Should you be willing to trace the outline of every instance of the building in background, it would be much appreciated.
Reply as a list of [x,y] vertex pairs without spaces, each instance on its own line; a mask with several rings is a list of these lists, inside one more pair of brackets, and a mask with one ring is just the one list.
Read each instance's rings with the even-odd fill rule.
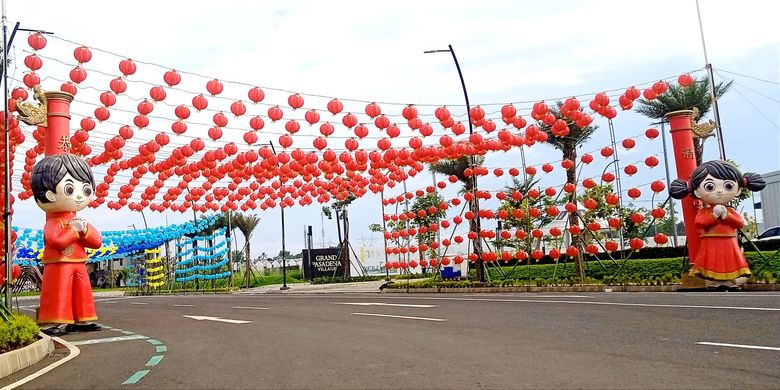
[[759,223],[758,234],[765,230],[776,226],[780,226],[780,170],[764,174],[762,175],[766,181],[767,185],[760,193],[760,207],[763,221],[760,225]]

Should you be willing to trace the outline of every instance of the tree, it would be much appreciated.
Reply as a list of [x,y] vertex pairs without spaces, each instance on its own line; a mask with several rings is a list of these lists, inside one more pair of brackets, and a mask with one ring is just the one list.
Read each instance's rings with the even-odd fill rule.
[[[509,216],[503,221],[503,229],[516,229],[523,230],[526,234],[525,238],[514,238],[507,240],[500,239],[496,242],[504,246],[509,246],[517,249],[521,249],[529,253],[534,249],[536,239],[529,233],[533,230],[548,224],[554,219],[545,212],[536,218],[532,217],[529,212],[532,208],[543,210],[548,206],[559,204],[549,197],[543,196],[532,198],[526,195],[539,181],[535,176],[531,176],[522,182],[516,178],[512,178],[513,183],[505,187],[504,192],[507,196],[501,203],[499,211],[504,210],[508,212]],[[516,193],[524,195],[519,200],[512,196]]]
[[[599,126],[588,124],[584,126],[579,126],[580,122],[560,113],[564,103],[558,101],[555,107],[549,107],[549,113],[555,117],[555,122],[564,121],[568,130],[564,133],[555,129],[555,124],[548,125],[541,121],[536,122],[540,130],[547,134],[548,138],[546,142],[554,148],[562,152],[562,159],[576,162],[577,158],[577,147],[585,143],[592,135]],[[584,271],[582,261],[582,255],[577,255],[574,260],[575,264],[576,275],[581,281],[584,276]],[[576,172],[574,167],[566,170],[566,183],[572,185],[576,185],[577,181]],[[569,225],[572,226],[578,225],[578,216],[572,212],[569,216]],[[576,191],[572,191],[569,195],[568,201],[576,204],[577,195]],[[572,237],[572,246],[579,246],[579,236]]]
[[[651,119],[664,120],[667,113],[683,110],[694,110],[693,124],[698,124],[699,120],[708,114],[712,106],[712,96],[709,85],[709,78],[705,76],[701,79],[696,79],[691,86],[685,87],[678,85],[669,85],[668,91],[653,100],[639,99],[639,105],[635,111]],[[704,142],[712,133],[702,134],[698,137],[694,137],[694,145],[697,164],[701,164]],[[734,80],[724,83],[718,83],[714,89],[716,99],[720,99],[730,88]]]
[[[481,165],[484,161],[484,156],[462,156],[456,159],[446,159],[430,165],[429,169],[434,172],[449,176],[455,176],[463,185],[463,193],[474,192],[476,181],[474,175],[466,175],[466,170],[475,166]],[[480,282],[484,281],[483,263],[480,257],[476,270],[476,277]],[[478,236],[474,241],[474,251],[479,257],[481,254],[481,246],[480,239]],[[477,218],[469,220],[469,230],[478,233]],[[468,205],[470,210],[476,215],[478,215],[477,202],[469,200]]]
[[[586,223],[595,222],[602,224],[613,218],[619,218],[621,222],[621,227],[623,235],[623,239],[627,240],[632,237],[642,237],[650,222],[647,218],[640,223],[635,223],[631,218],[632,214],[640,214],[644,216],[648,214],[646,209],[641,207],[637,207],[631,203],[621,205],[617,204],[612,205],[606,202],[606,195],[614,195],[614,187],[610,184],[600,184],[584,191],[578,198],[579,202],[584,204],[588,201],[592,200],[596,202],[596,207],[586,210],[581,216]],[[603,238],[603,234],[592,232],[599,239]],[[650,229],[648,234],[652,235],[654,230]]]
[[[432,192],[416,199],[410,210],[418,215],[411,221],[413,226],[418,230],[416,237],[418,247],[423,244],[427,244],[436,241],[438,229],[429,229],[432,224],[438,224],[442,217],[446,214],[446,210],[439,207],[445,200],[436,192]],[[429,257],[433,258],[437,257],[437,251],[433,248],[429,248]],[[423,251],[419,251],[419,257],[421,261],[424,255]]]
[[241,232],[245,239],[244,254],[245,252],[245,261],[247,265],[247,287],[249,284],[249,279],[251,259],[250,239],[254,231],[260,222],[260,218],[256,215],[248,215],[240,213],[235,213],[231,219],[232,224]]

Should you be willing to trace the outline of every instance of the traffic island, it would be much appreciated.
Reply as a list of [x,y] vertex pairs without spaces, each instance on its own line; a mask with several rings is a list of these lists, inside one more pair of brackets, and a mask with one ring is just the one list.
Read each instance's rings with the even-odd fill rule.
[[0,354],[0,378],[5,377],[32,365],[44,359],[52,354],[54,350],[54,343],[51,337],[39,332],[40,339],[29,345],[15,350]]

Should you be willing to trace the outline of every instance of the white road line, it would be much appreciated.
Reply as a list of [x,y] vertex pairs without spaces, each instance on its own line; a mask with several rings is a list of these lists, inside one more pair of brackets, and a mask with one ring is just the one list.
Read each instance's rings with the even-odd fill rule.
[[376,302],[331,302],[332,304],[343,305],[368,306],[385,306],[396,307],[419,308],[431,308],[438,307],[438,305],[431,305],[409,304],[382,303]]
[[268,310],[268,308],[264,307],[257,307],[239,306],[235,306],[231,308],[234,309],[239,309],[258,310]]
[[444,300],[459,301],[513,302],[538,303],[551,303],[572,304],[595,305],[602,305],[646,307],[678,308],[693,309],[711,309],[734,310],[762,311],[779,312],[780,308],[745,307],[725,306],[692,305],[672,304],[653,304],[631,303],[609,302],[592,302],[556,300],[522,299],[487,299],[465,298],[429,297],[415,297],[414,300]]
[[172,304],[173,307],[193,307],[196,305],[192,304]]
[[102,303],[109,304],[115,304],[118,302],[114,301],[105,301]]
[[421,317],[403,316],[383,314],[367,313],[349,313],[353,315],[366,316],[384,317],[393,318],[406,319],[421,320],[439,322],[447,321],[446,319],[432,318]]
[[143,302],[130,302],[131,305],[146,305],[149,303]]
[[687,296],[703,296],[701,295],[710,296],[718,296],[739,297],[771,297],[780,298],[780,294],[751,294],[728,292],[711,292],[707,293],[701,292],[696,293],[683,293]]
[[204,321],[202,320],[220,322],[235,324],[245,324],[250,323],[253,321],[226,319],[218,317],[208,316],[197,316],[183,315],[183,317],[193,319],[197,321]]
[[697,342],[694,344],[703,345],[717,346],[728,347],[741,348],[750,349],[769,350],[776,351],[780,351],[780,348],[778,347],[756,346],[754,345],[730,344],[726,343],[706,342]]
[[138,335],[127,335],[129,336],[124,336],[104,338],[85,340],[74,341],[72,344],[75,345],[87,345],[105,343],[116,342],[120,341],[137,340],[148,339],[148,336]]
[[0,390],[10,390],[29,382],[45,374],[57,367],[77,357],[80,353],[80,349],[72,344],[58,337],[52,337],[53,340],[65,346],[69,351],[69,355],[43,368],[38,371],[4,387]]

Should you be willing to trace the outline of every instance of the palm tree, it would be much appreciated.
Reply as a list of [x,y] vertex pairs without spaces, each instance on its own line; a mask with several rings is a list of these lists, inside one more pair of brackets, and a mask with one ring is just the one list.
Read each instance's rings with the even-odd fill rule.
[[[429,169],[434,172],[449,176],[453,176],[457,177],[459,181],[463,183],[463,193],[473,192],[476,184],[474,175],[468,176],[465,173],[467,168],[481,165],[484,161],[484,156],[462,156],[456,159],[449,159],[440,161],[430,165]],[[477,261],[476,276],[480,282],[484,282],[483,264],[481,258]],[[474,252],[480,257],[481,251],[481,245],[479,235],[474,241]],[[469,222],[469,230],[478,233],[477,220],[472,218]],[[469,201],[469,208],[475,215],[479,215],[476,206],[477,202]]]
[[[660,95],[655,99],[649,101],[643,98],[638,100],[639,104],[636,111],[641,114],[652,119],[663,120],[668,113],[681,110],[692,110],[695,112],[693,120],[695,125],[703,117],[707,115],[711,109],[713,103],[709,85],[709,78],[705,76],[701,79],[696,79],[691,86],[685,87],[678,85],[669,85],[668,91],[664,94]],[[706,135],[702,138],[694,137],[695,152],[697,164],[701,164],[701,160],[703,152],[703,142],[711,135]],[[730,88],[734,80],[724,83],[718,83],[714,89],[716,99],[720,99]]]
[[245,239],[244,253],[246,264],[247,288],[249,285],[249,279],[251,259],[250,254],[250,239],[254,231],[260,222],[260,218],[256,215],[248,215],[240,213],[235,213],[232,217],[232,224],[240,230]]
[[[548,138],[546,142],[554,148],[562,152],[562,158],[574,162],[577,160],[577,147],[585,143],[592,135],[599,126],[593,125],[587,125],[583,127],[578,126],[575,121],[561,114],[560,110],[563,105],[562,101],[558,101],[555,107],[550,107],[549,112],[555,116],[556,120],[562,120],[566,122],[569,132],[564,136],[557,135],[553,130],[553,126],[547,125],[540,121],[537,124],[540,130],[548,134]],[[566,170],[566,184],[577,185],[576,169],[573,167]],[[577,277],[581,279],[584,277],[584,270],[582,266],[582,258],[579,254],[574,260]],[[569,213],[569,226],[579,225],[578,220],[578,215],[575,213]],[[572,191],[568,196],[568,201],[577,205],[576,191]],[[571,243],[573,246],[578,247],[580,243],[580,237],[573,235]]]

